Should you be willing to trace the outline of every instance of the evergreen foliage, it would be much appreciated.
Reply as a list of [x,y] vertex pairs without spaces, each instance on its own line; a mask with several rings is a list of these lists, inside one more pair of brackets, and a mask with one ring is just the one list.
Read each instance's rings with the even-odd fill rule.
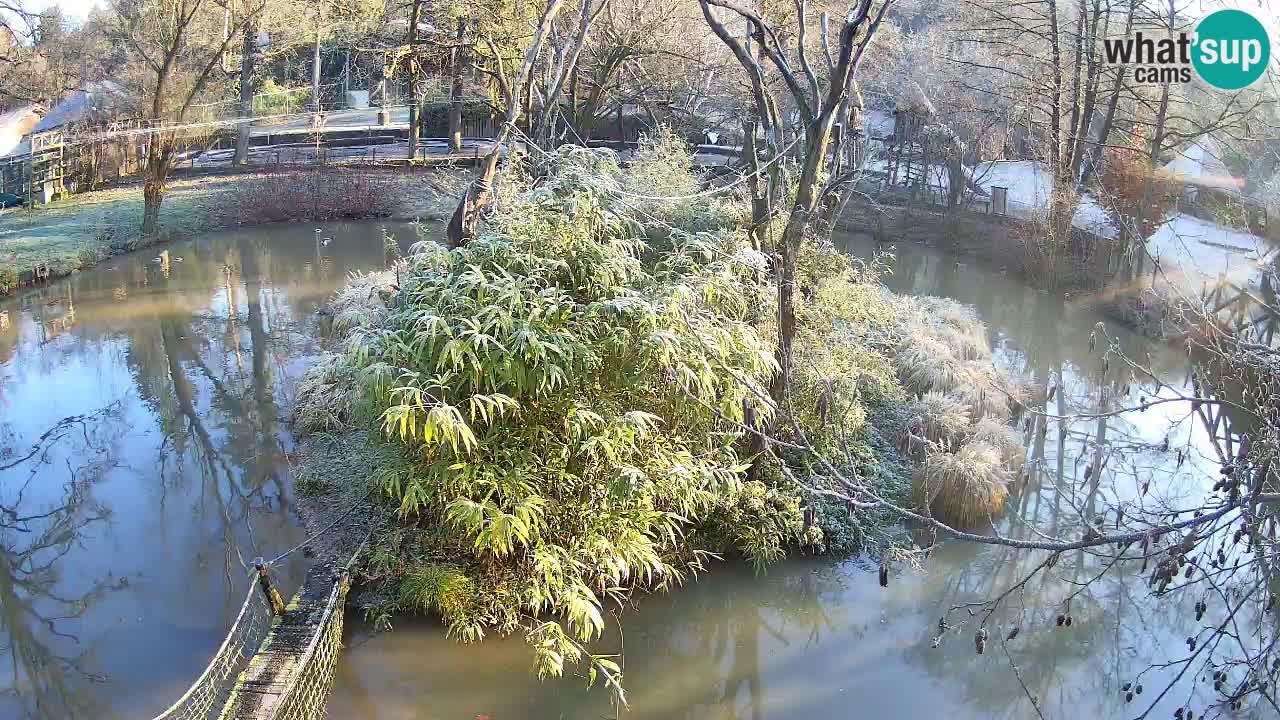
[[[892,518],[811,493],[800,484],[823,485],[811,454],[780,451],[752,457],[750,429],[763,430],[775,415],[766,390],[775,369],[776,297],[765,256],[751,249],[745,231],[748,214],[741,199],[700,197],[686,147],[672,135],[650,138],[624,173],[611,152],[566,147],[535,167],[512,164],[495,191],[496,207],[473,240],[455,250],[420,242],[391,274],[356,277],[334,303],[334,331],[346,352],[315,367],[303,382],[295,415],[305,426],[327,430],[369,422],[396,451],[372,470],[371,483],[394,527],[371,551],[365,574],[388,585],[395,608],[441,614],[452,636],[464,641],[521,632],[535,651],[535,669],[543,676],[562,675],[565,666],[587,661],[589,674],[621,692],[620,669],[611,658],[587,650],[605,632],[604,611],[638,591],[669,590],[705,568],[708,558],[739,555],[761,571],[796,548],[844,552],[891,545]],[[855,264],[826,243],[814,241],[801,253],[793,391],[772,433],[802,438],[899,500],[910,494],[909,472],[890,439],[906,418],[895,356],[901,350],[904,318],[916,312],[878,284],[879,266]]]
[[[797,494],[743,479],[749,463],[736,446],[750,411],[760,424],[772,413],[760,394],[774,368],[773,348],[749,322],[749,309],[759,302],[749,281],[757,262],[733,231],[661,233],[668,250],[647,255],[649,235],[659,234],[666,222],[632,210],[598,188],[624,179],[609,155],[573,149],[553,158],[536,182],[504,193],[510,201],[475,240],[455,251],[413,253],[387,312],[374,326],[343,322],[351,332],[347,360],[379,414],[382,431],[401,446],[406,461],[377,468],[373,481],[404,524],[419,531],[404,534],[402,552],[419,559],[400,578],[398,598],[408,608],[440,612],[455,636],[468,641],[523,630],[537,653],[537,667],[543,675],[557,675],[604,631],[603,605],[636,589],[668,589],[701,569],[708,554],[737,551],[761,568],[804,540],[821,542],[820,533],[805,533]],[[596,670],[613,677],[603,658],[591,658]]]

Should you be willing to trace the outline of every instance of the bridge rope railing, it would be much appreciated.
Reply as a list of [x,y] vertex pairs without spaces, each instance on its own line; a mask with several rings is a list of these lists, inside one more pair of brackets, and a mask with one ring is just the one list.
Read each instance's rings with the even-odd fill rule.
[[258,590],[256,577],[249,582],[244,601],[223,642],[203,672],[181,697],[152,720],[204,720],[223,706],[230,694],[231,682],[248,663],[269,628],[272,617],[270,609]]
[[[225,716],[233,705],[254,659],[270,644],[281,623],[297,625],[299,615],[290,620],[267,569],[327,533],[360,505],[357,501],[329,524],[272,560],[256,559],[244,600],[222,643],[202,673],[182,696],[151,720],[208,720]],[[318,619],[314,623],[302,616],[301,627],[310,627],[305,647],[290,665],[284,684],[270,710],[258,716],[272,720],[311,720],[324,717],[327,700],[332,686],[341,649],[346,597],[350,587],[350,570],[369,542],[371,530],[343,566],[338,568]],[[298,593],[295,605],[306,592],[305,586]]]
[[324,717],[328,697],[332,688],[342,644],[345,599],[349,588],[349,573],[344,569],[336,581],[313,637],[298,662],[298,669],[288,683],[272,716],[273,720],[311,720]]

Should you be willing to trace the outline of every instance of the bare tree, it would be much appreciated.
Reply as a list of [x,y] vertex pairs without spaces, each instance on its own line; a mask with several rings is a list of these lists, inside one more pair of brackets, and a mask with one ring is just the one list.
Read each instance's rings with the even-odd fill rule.
[[261,16],[266,0],[248,0],[250,6],[256,6],[255,10],[249,14],[249,20],[245,22],[241,31],[242,36],[239,75],[239,115],[241,122],[237,129],[237,140],[232,164],[241,165],[247,161],[252,125],[251,120],[254,115],[253,100],[258,84],[255,71],[258,53],[257,42],[258,23],[257,18]]
[[491,54],[492,68],[477,67],[492,76],[496,82],[506,107],[505,118],[494,139],[492,149],[485,159],[480,176],[469,185],[451,218],[448,228],[448,241],[451,246],[458,246],[472,239],[475,235],[480,215],[493,199],[492,185],[495,178],[499,161],[521,115],[522,101],[543,44],[549,33],[552,25],[564,4],[564,0],[551,0],[545,8],[514,78],[508,75],[502,55],[491,39],[485,38]]
[[[779,369],[771,387],[771,396],[781,404],[790,383],[795,322],[794,304],[796,265],[801,242],[818,219],[820,204],[828,193],[840,184],[840,179],[825,176],[832,144],[832,129],[841,113],[849,111],[848,99],[852,91],[860,62],[891,2],[886,1],[873,8],[873,0],[862,0],[849,10],[839,28],[836,41],[823,44],[833,52],[824,54],[825,66],[818,66],[810,59],[806,41],[809,19],[807,0],[795,0],[797,42],[793,49],[778,30],[758,13],[731,0],[699,0],[705,20],[718,38],[730,49],[749,78],[757,115],[763,128],[766,144],[763,164],[769,165],[781,159],[777,133],[783,124],[778,106],[767,90],[766,65],[780,76],[800,119],[803,134],[792,143],[803,147],[796,190],[777,249],[778,335],[777,357]],[[759,55],[751,53],[744,42],[727,28],[716,9],[728,10],[748,24],[751,39],[758,47]]]
[[141,231],[144,236],[153,237],[159,232],[159,214],[176,153],[178,136],[196,100],[219,75],[224,55],[262,8],[250,6],[224,30],[224,7],[210,0],[120,0],[113,6],[117,15],[114,35],[135,60],[135,69],[130,78],[144,117],[153,123],[153,130],[148,143],[144,185],[144,207]]
[[32,45],[36,35],[38,24],[38,15],[27,10],[24,4],[17,0],[0,0],[0,68],[4,68],[4,72],[0,79],[0,95],[21,99],[29,99],[29,93],[24,91],[16,81],[23,67],[31,62],[33,58]]
[[110,61],[109,55],[100,44],[101,36],[99,24],[95,19],[76,26],[68,24],[58,7],[49,7],[38,13],[28,11],[18,0],[0,0],[0,105],[4,105],[6,99],[52,106],[69,92],[78,88],[99,75],[99,64]]
[[458,17],[454,45],[449,51],[450,89],[450,105],[448,115],[448,137],[450,150],[456,153],[462,150],[461,134],[463,103],[463,70],[467,64],[466,49],[463,44],[466,37],[467,27],[466,17]]
[[541,107],[534,137],[543,145],[550,145],[558,120],[559,99],[565,87],[566,81],[576,73],[578,62],[590,31],[596,20],[609,5],[609,0],[583,0],[575,29],[553,32],[550,38],[553,49],[544,79],[534,85]]

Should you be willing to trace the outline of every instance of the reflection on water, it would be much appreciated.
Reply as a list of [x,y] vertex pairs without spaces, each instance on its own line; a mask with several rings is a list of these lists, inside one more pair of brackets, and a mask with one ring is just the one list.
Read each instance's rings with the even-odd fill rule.
[[[1138,716],[1172,674],[1152,669],[1141,680],[1151,691],[1129,706],[1118,689],[1153,662],[1175,657],[1195,623],[1191,597],[1154,603],[1136,567],[1100,576],[1098,560],[1083,553],[1066,555],[997,607],[990,620],[993,638],[982,655],[975,654],[968,604],[1001,594],[1045,558],[1000,547],[949,543],[934,549],[921,571],[897,570],[887,590],[879,588],[874,569],[855,561],[807,560],[786,562],[759,578],[737,565],[724,565],[675,594],[643,598],[599,648],[623,654],[631,717],[748,720],[787,718],[1036,718],[1029,696],[1049,718],[1129,718]],[[429,718],[602,718],[616,715],[604,691],[586,692],[581,677],[542,683],[529,673],[531,658],[520,638],[488,639],[476,646],[458,646],[433,622],[404,621],[390,633],[373,634],[355,623],[339,669],[330,717],[390,720]],[[1001,533],[1030,538],[1033,526],[1066,533],[1104,504],[1138,495],[1141,485],[1158,476],[1144,503],[1166,502],[1209,485],[1230,430],[1178,403],[1123,416],[1076,422],[1034,421],[1025,435],[1036,469],[1012,496]],[[1060,415],[1101,410],[1168,392],[1116,368],[1102,381],[1099,353],[1088,350],[1088,336],[1099,318],[1085,309],[1007,278],[915,246],[899,248],[894,271],[884,282],[899,293],[947,296],[975,306],[989,327],[995,361],[1039,388],[1058,387],[1050,411]],[[1109,326],[1120,347],[1177,388],[1189,381],[1185,355]],[[1166,717],[1190,698],[1203,708],[1211,692],[1187,679],[1155,706],[1153,717]],[[867,259],[882,249],[852,236],[839,239],[851,253]],[[1056,615],[1071,613],[1072,627],[1057,627]]]
[[[293,514],[289,475],[290,433],[284,423],[296,380],[318,349],[316,311],[350,271],[381,267],[384,252],[378,224],[326,226],[331,243],[320,246],[312,227],[283,226],[214,235],[168,247],[168,257],[138,252],[0,305],[0,650],[0,718],[149,718],[175,700],[207,664],[248,585],[243,565],[257,555],[272,556],[302,539]],[[300,555],[279,569],[281,582],[292,590],[304,569]],[[406,247],[417,237],[409,225],[388,227]]]

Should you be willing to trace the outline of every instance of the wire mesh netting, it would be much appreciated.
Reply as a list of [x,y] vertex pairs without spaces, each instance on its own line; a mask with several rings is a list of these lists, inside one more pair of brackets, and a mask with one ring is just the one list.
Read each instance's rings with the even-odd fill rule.
[[229,696],[235,679],[255,652],[266,633],[271,621],[270,611],[258,590],[255,582],[251,580],[239,612],[228,631],[223,643],[204,671],[183,696],[154,718],[154,720],[204,720],[219,712]]
[[310,720],[325,717],[327,699],[332,686],[341,647],[344,617],[343,608],[350,583],[344,572],[335,583],[314,635],[309,643],[272,716],[274,720]]

